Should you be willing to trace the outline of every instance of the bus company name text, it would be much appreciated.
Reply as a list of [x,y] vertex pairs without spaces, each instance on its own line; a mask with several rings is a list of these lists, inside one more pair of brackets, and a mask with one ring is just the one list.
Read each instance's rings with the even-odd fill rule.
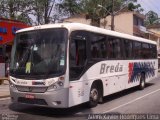
[[100,70],[100,74],[113,73],[118,72],[122,72],[123,70],[123,65],[120,65],[120,63],[113,65],[108,65],[104,63],[102,63],[101,66]]
[[20,85],[27,85],[27,82],[25,81],[17,81],[16,83]]

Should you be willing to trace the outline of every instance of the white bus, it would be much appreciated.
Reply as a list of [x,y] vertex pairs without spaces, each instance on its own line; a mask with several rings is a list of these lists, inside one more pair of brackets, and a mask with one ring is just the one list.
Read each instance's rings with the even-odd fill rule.
[[13,102],[58,108],[68,108],[86,102],[91,107],[97,106],[98,102],[102,102],[104,96],[136,86],[142,89],[145,87],[145,83],[156,77],[158,68],[157,51],[156,42],[149,40],[137,37],[91,26],[78,23],[60,23],[62,24],[43,25],[19,30],[16,34],[12,51],[10,69],[10,90],[11,98]]

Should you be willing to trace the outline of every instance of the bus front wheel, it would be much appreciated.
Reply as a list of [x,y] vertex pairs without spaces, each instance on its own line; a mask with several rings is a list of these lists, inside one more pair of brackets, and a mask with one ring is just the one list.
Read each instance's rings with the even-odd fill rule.
[[90,91],[90,95],[88,105],[89,107],[93,107],[97,106],[97,105],[99,101],[100,95],[100,91],[95,84],[93,84]]

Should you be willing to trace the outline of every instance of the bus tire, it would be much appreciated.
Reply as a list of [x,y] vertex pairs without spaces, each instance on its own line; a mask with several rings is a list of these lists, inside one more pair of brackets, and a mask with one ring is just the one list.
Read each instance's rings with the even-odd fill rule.
[[96,107],[99,101],[100,95],[100,91],[96,85],[97,84],[93,84],[91,88],[90,93],[88,105],[88,107],[93,108],[91,107]]
[[142,90],[145,88],[145,83],[146,85],[145,80],[145,74],[143,73],[142,72],[140,80],[139,89]]

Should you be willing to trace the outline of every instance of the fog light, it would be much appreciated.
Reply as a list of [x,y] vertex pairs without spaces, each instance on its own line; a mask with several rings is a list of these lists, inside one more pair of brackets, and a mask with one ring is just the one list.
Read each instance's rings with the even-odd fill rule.
[[52,102],[53,105],[57,106],[58,105],[57,102]]
[[62,82],[58,82],[59,86],[63,86],[63,83]]
[[52,104],[56,106],[62,103],[60,102],[62,101],[53,101]]
[[57,89],[57,86],[55,85],[52,86],[54,87],[52,88]]

